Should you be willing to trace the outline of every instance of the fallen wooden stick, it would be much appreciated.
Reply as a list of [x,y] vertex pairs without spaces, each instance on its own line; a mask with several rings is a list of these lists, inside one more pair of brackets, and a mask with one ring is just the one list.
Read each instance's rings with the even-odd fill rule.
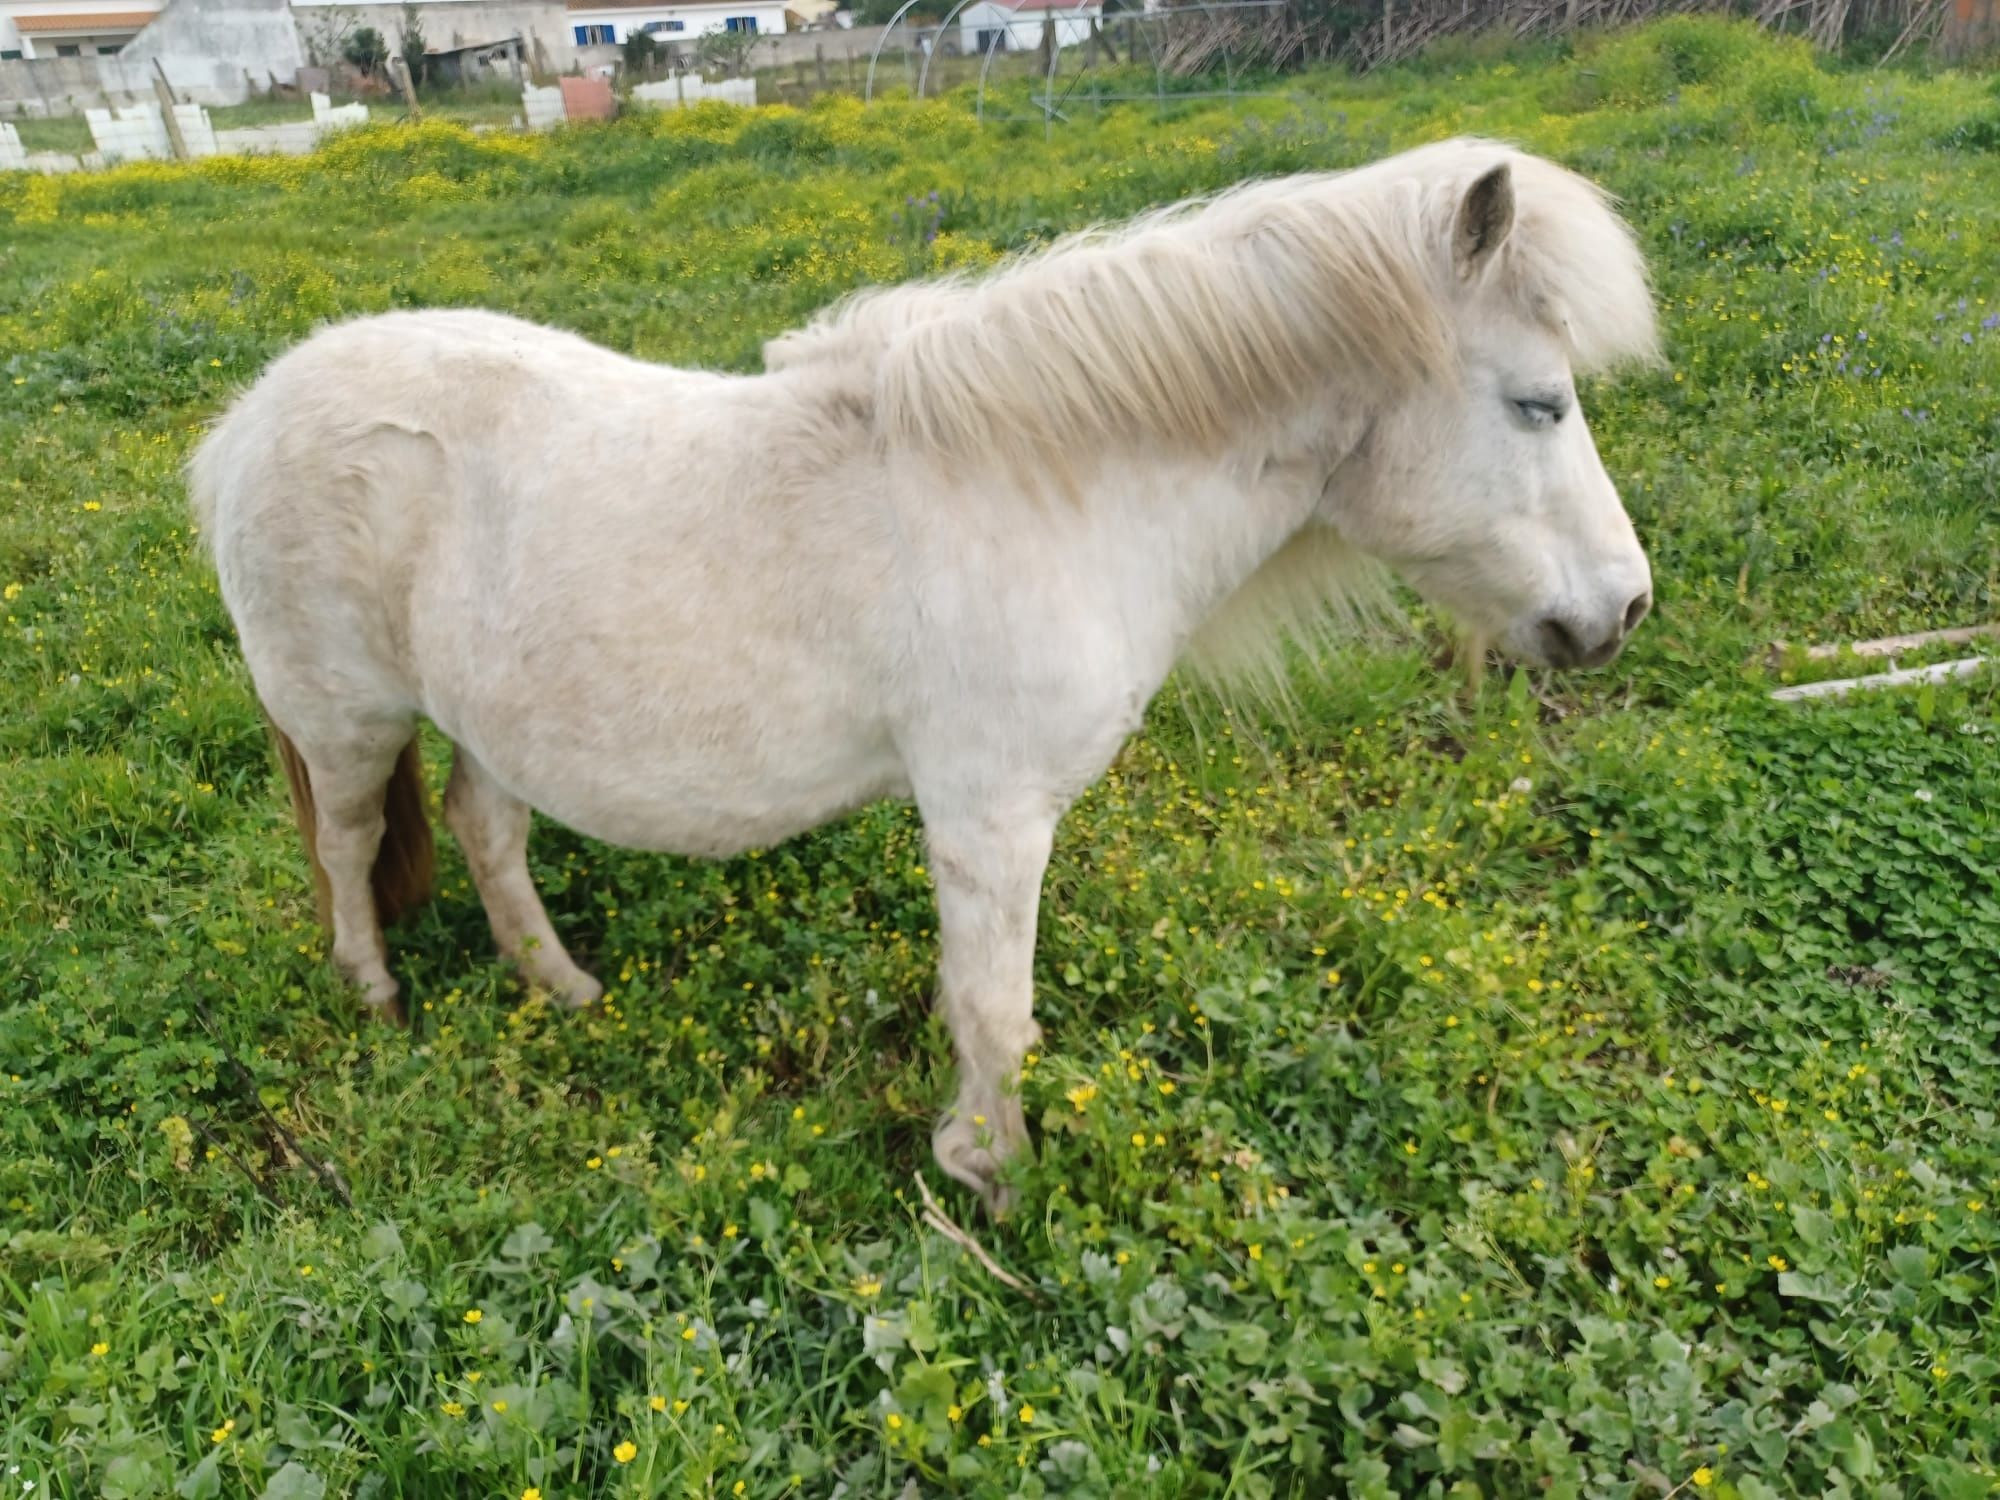
[[1795,685],[1773,691],[1769,696],[1776,701],[1796,701],[1820,697],[1841,696],[1854,692],[1924,683],[1932,683],[1973,675],[1987,665],[1990,659],[1984,656],[1965,658],[1923,667],[1904,669],[1856,678],[1840,679]]
[[2000,622],[1894,636],[1844,645],[1833,643],[1814,645],[1806,650],[1807,659],[1831,659],[1850,651],[1859,657],[1890,657],[1904,652],[1938,644],[1965,645],[1984,638],[2000,637]]
[[915,1173],[915,1179],[924,1209],[923,1219],[926,1224],[971,1254],[987,1272],[1005,1285],[1021,1293],[1033,1301],[1039,1302],[1043,1299],[1037,1290],[1000,1266],[974,1237],[951,1220],[941,1209],[921,1173]]

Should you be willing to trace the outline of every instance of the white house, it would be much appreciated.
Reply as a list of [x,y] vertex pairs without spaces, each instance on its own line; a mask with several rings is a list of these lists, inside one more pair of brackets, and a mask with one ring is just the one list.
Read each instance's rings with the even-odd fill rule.
[[990,46],[999,51],[1033,50],[1041,45],[1046,27],[1052,21],[1058,46],[1069,47],[1088,41],[1093,23],[1100,21],[1103,14],[1102,0],[1019,0],[1011,5],[1001,0],[974,0],[958,16],[960,50],[967,54],[984,54]]
[[634,32],[652,32],[662,44],[718,32],[764,35],[781,34],[788,30],[786,0],[567,0],[571,44],[578,48],[606,45],[623,45]]
[[155,17],[164,0],[0,0],[0,59],[114,55]]

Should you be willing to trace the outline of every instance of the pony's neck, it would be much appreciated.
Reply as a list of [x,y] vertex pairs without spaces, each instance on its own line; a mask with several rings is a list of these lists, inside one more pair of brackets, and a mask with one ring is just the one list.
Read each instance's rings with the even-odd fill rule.
[[1329,430],[1248,441],[1218,459],[1159,459],[1118,465],[1082,502],[1095,517],[1100,542],[1112,564],[1123,611],[1163,677],[1205,625],[1255,587],[1258,575],[1311,525],[1330,477],[1359,441],[1366,419],[1359,417]]

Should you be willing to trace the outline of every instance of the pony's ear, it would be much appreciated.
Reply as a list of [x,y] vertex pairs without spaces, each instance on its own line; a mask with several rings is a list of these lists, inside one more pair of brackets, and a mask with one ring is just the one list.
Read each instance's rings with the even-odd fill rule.
[[1481,175],[1469,188],[1459,208],[1453,238],[1454,261],[1461,278],[1471,278],[1486,266],[1506,238],[1514,222],[1515,202],[1510,166],[1504,162]]

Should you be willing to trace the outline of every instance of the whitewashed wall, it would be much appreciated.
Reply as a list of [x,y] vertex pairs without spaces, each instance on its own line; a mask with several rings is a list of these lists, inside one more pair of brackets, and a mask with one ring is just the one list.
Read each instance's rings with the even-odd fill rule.
[[672,108],[713,100],[743,106],[753,106],[757,103],[755,79],[731,79],[712,83],[695,74],[680,74],[657,82],[638,85],[632,89],[632,97],[655,107]]

